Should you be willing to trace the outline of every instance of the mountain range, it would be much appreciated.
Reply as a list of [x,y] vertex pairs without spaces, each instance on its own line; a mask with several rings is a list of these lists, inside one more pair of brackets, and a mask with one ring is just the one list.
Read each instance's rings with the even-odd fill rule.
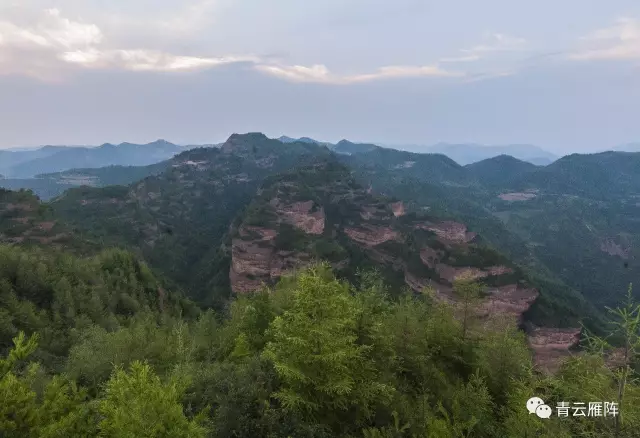
[[[456,278],[469,275],[482,280],[490,288],[483,307],[499,309],[507,317],[536,326],[548,322],[564,325],[577,322],[579,305],[564,306],[561,300],[536,312],[529,312],[540,293],[528,275],[505,257],[487,246],[488,241],[461,222],[411,208],[402,198],[373,191],[362,180],[359,170],[367,167],[370,163],[353,164],[354,155],[335,154],[325,147],[307,142],[282,143],[258,133],[231,136],[220,148],[196,148],[172,157],[165,169],[126,186],[72,188],[46,205],[50,215],[45,217],[23,216],[34,209],[16,200],[9,204],[23,206],[14,210],[13,226],[4,232],[4,238],[14,242],[29,239],[54,243],[71,235],[86,243],[84,247],[108,245],[128,248],[145,259],[157,275],[201,304],[222,308],[231,296],[257,290],[264,284],[273,284],[284,274],[321,260],[331,263],[338,275],[355,282],[360,268],[377,268],[397,292],[405,288],[419,293],[427,287],[443,300],[453,300],[452,287]],[[426,154],[419,168],[427,170],[429,160],[434,169],[447,162],[450,169],[462,168],[446,157]],[[378,148],[371,152],[372,160],[392,164],[394,151]],[[58,231],[49,236],[40,234],[43,229]],[[448,172],[443,168],[439,176],[444,177]],[[398,159],[405,163],[407,156],[402,155]],[[450,178],[465,178],[459,173]]]
[[[221,146],[186,149],[166,160],[145,166],[110,166],[45,174],[39,181],[67,181],[72,187],[44,203],[30,190],[0,190],[0,356],[0,388],[7,388],[6,423],[21,436],[43,436],[53,430],[67,436],[98,436],[117,410],[118,421],[108,436],[142,436],[173,412],[162,428],[166,436],[421,436],[523,436],[533,431],[541,436],[583,436],[585,421],[548,422],[531,416],[524,407],[533,393],[554,401],[593,394],[612,401],[620,389],[615,374],[621,350],[611,347],[597,354],[581,348],[586,335],[610,335],[605,306],[620,306],[628,283],[638,281],[640,154],[616,152],[563,157],[544,167],[503,155],[463,166],[443,154],[409,152],[343,141],[331,148],[312,141],[278,141],[260,133],[232,134]],[[614,422],[605,421],[587,426],[598,436],[613,436]],[[635,400],[640,391],[634,379],[626,384],[625,400]],[[282,404],[281,399],[307,404],[315,415]],[[637,404],[627,403],[625,419],[640,418]],[[619,436],[635,436],[636,426],[625,423]],[[514,400],[514,412],[493,409]]]
[[459,144],[439,143],[433,146],[413,145],[399,145],[393,146],[368,143],[356,143],[346,140],[342,140],[335,144],[318,141],[308,137],[297,139],[284,136],[277,139],[283,142],[299,141],[324,145],[338,153],[349,154],[368,152],[379,147],[390,149],[403,150],[422,153],[442,154],[447,156],[461,165],[469,164],[502,155],[508,155],[523,161],[542,166],[550,164],[559,157],[535,145],[518,144],[497,146],[491,146],[475,144]]
[[96,147],[81,147],[47,146],[38,149],[18,151],[0,150],[0,173],[6,178],[26,179],[40,174],[53,173],[78,168],[95,168],[113,165],[132,166],[141,166],[148,165],[163,161],[184,150],[182,147],[163,140],[158,140],[151,143],[142,145],[138,144],[124,143],[118,145],[106,144]]
[[[179,146],[163,140],[158,140],[148,144],[122,143],[118,145],[106,144],[97,147],[75,146],[45,146],[34,149],[24,149],[0,150],[0,187],[14,190],[22,188],[32,189],[40,197],[46,200],[58,196],[67,189],[78,185],[101,186],[113,184],[125,184],[135,181],[142,175],[153,173],[162,166],[141,170],[135,168],[158,164],[185,150],[200,147],[221,147],[221,144]],[[522,146],[488,147],[472,145],[440,145],[427,151],[446,155],[460,163],[477,161],[508,150],[514,157],[538,164],[546,164],[554,159],[552,155],[532,146]],[[382,147],[374,144],[356,143],[344,139],[335,144],[318,141],[308,137],[298,139],[282,136],[278,140],[284,143],[299,142],[324,146],[336,153],[346,155],[370,152]],[[116,166],[111,171],[105,172],[97,169],[110,166]]]
[[[504,254],[546,285],[547,290],[529,311],[542,321],[566,319],[566,324],[576,324],[570,302],[580,296],[584,303],[573,307],[604,306],[616,303],[626,284],[635,280],[638,270],[636,263],[640,235],[635,218],[640,188],[640,158],[638,154],[619,152],[566,156],[546,166],[537,166],[510,156],[502,155],[463,166],[443,154],[417,153],[343,141],[329,147],[308,138],[271,140],[258,133],[232,136],[221,146],[189,150],[168,160],[146,166],[110,166],[92,169],[80,169],[42,175],[36,180],[43,185],[37,189],[46,199],[65,194],[52,204],[68,223],[79,229],[85,227],[107,241],[139,248],[148,260],[176,261],[168,276],[188,289],[201,290],[202,285],[228,281],[203,278],[206,270],[194,262],[205,257],[222,257],[218,243],[228,231],[229,222],[250,204],[251,196],[268,176],[289,169],[300,161],[329,156],[349,169],[358,184],[382,195],[403,201],[407,211],[430,214],[465,225],[489,245]],[[208,210],[189,210],[199,204],[216,207],[218,218],[211,218]],[[212,246],[204,246],[198,235],[207,235]],[[100,201],[102,186],[109,195],[107,202]],[[78,215],[78,201],[83,207],[86,218]],[[152,222],[137,223],[143,216]],[[180,230],[189,230],[189,236],[183,236]],[[220,294],[228,296],[229,286]],[[198,196],[209,196],[200,203]],[[185,210],[176,216],[175,209]]]
[[506,155],[537,165],[547,165],[555,161],[558,157],[537,146],[531,145],[518,145],[490,146],[471,144],[453,144],[441,143],[426,149],[431,153],[441,153],[448,156],[461,165],[469,164],[497,156]]

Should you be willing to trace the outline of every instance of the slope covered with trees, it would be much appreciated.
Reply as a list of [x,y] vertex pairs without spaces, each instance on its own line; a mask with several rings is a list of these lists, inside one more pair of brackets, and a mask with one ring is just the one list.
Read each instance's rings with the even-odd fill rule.
[[188,295],[199,302],[221,306],[228,295],[228,270],[222,252],[222,244],[232,222],[250,202],[264,178],[330,153],[326,148],[314,144],[300,143],[284,144],[260,134],[232,135],[221,148],[196,148],[175,157],[165,171],[129,185],[100,188],[84,187],[70,190],[51,204],[57,215],[77,229],[88,240],[108,245],[124,246],[137,252],[164,278],[183,289]]
[[[326,147],[304,142],[284,144],[259,134],[234,135],[219,149],[199,148],[176,156],[162,172],[126,186],[72,189],[51,204],[41,204],[31,191],[0,192],[0,398],[0,435],[14,437],[96,436],[113,437],[443,437],[508,437],[635,436],[640,425],[640,390],[636,378],[640,337],[639,308],[631,292],[620,310],[608,314],[613,338],[606,340],[584,331],[585,349],[569,356],[581,322],[602,330],[604,321],[584,320],[593,310],[555,269],[569,254],[548,260],[530,244],[535,228],[524,234],[525,224],[510,228],[501,209],[516,202],[495,197],[506,192],[483,185],[476,176],[442,156],[375,151],[335,157]],[[562,402],[616,402],[619,415],[594,418],[559,417],[555,408]],[[536,395],[554,409],[554,416],[546,421],[528,413],[525,402]],[[538,357],[541,349],[563,350],[553,374],[542,373]],[[534,205],[544,197],[541,193],[516,205]],[[504,248],[521,266],[487,245]],[[617,255],[617,241],[605,247]]]
[[422,154],[424,163],[407,168],[396,163],[406,159],[406,152],[385,150],[385,156],[369,153],[340,158],[353,168],[360,181],[376,190],[405,200],[409,210],[424,210],[465,223],[494,247],[549,285],[557,295],[563,295],[563,290],[572,289],[597,306],[613,305],[619,301],[627,283],[639,281],[637,263],[640,233],[637,220],[640,191],[640,154],[610,152],[588,155],[570,155],[544,167],[537,167],[506,157],[497,157],[460,168],[432,170],[436,155]]
[[[638,426],[640,389],[633,381],[633,370],[626,365],[609,365],[601,354],[585,354],[569,360],[554,378],[535,374],[523,335],[515,327],[498,322],[465,327],[453,308],[426,295],[402,295],[393,301],[381,278],[371,273],[361,273],[358,288],[336,279],[327,265],[317,265],[281,280],[276,286],[236,299],[226,315],[192,312],[184,300],[159,301],[154,280],[129,254],[111,251],[94,259],[46,259],[53,269],[46,278],[58,287],[51,305],[37,302],[47,293],[48,284],[25,285],[13,271],[1,271],[2,300],[0,309],[7,314],[15,302],[51,321],[46,326],[25,327],[15,335],[11,346],[4,343],[0,369],[0,432],[3,436],[208,437],[304,436],[313,437],[508,437],[634,436]],[[588,419],[553,417],[546,421],[528,413],[525,402],[534,394],[554,408],[562,401],[596,400],[619,403],[622,422],[611,415]],[[69,264],[76,264],[85,281],[80,289],[60,284],[71,275]],[[2,249],[4,257],[14,257],[27,265],[36,255],[13,247]],[[92,301],[96,307],[85,306],[87,286],[98,290],[108,284]],[[624,395],[620,398],[618,388],[624,383]],[[61,330],[51,336],[52,326]],[[459,291],[469,287],[459,283]]]

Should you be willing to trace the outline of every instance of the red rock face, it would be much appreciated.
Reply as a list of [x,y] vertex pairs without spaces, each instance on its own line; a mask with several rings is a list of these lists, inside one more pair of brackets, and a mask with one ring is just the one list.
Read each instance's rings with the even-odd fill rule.
[[514,319],[514,321],[520,321],[524,312],[528,310],[540,294],[536,289],[530,288],[522,288],[515,284],[487,290],[489,295],[482,304],[480,309],[480,313],[488,317],[495,314],[499,314],[506,315]]
[[[278,233],[274,230],[257,227],[243,227],[239,231],[240,238],[232,239],[232,257],[230,273],[230,279],[231,287],[234,293],[245,293],[257,290],[266,284],[270,284],[286,273],[309,262],[309,256],[305,253],[289,251],[277,251],[272,242]],[[242,238],[251,236],[251,240],[243,240]]]
[[[261,227],[241,226],[238,232],[239,238],[233,239],[231,251],[232,255],[231,268],[229,273],[231,286],[234,293],[245,293],[254,291],[266,284],[270,284],[286,273],[308,262],[310,258],[308,254],[301,252],[279,251],[274,247],[274,240],[277,235],[277,230]],[[325,214],[322,208],[313,211],[314,201],[297,202],[290,204],[283,204],[276,198],[270,202],[278,216],[276,223],[287,223],[309,234],[322,234],[325,226]]]
[[438,224],[425,224],[419,225],[415,228],[425,229],[433,232],[442,240],[447,243],[469,243],[475,238],[477,234],[472,232],[467,232],[467,227],[463,224],[450,221],[446,221]]
[[547,373],[556,373],[565,359],[571,356],[570,348],[576,346],[580,339],[581,328],[560,329],[554,328],[542,328],[538,327],[533,329],[528,336],[529,344],[534,354],[534,365],[541,371]]
[[490,267],[487,271],[490,276],[494,276],[508,274],[513,273],[513,269],[503,266],[493,266],[495,267]]
[[388,227],[383,227],[366,224],[358,228],[345,228],[344,231],[350,238],[356,242],[369,247],[378,245],[385,242],[398,239],[399,236],[397,232]]
[[536,193],[520,192],[515,192],[511,193],[507,193],[501,194],[498,197],[506,201],[525,201],[530,200],[536,197]]
[[37,225],[38,228],[44,231],[51,231],[51,230],[55,225],[56,222],[54,221],[50,221],[48,222],[42,222],[38,224]]
[[313,212],[314,202],[310,201],[298,202],[288,205],[283,205],[278,202],[276,205],[277,212],[283,221],[309,234],[314,234],[318,235],[323,233],[325,225],[325,216],[324,209],[320,208]]
[[391,208],[395,217],[400,217],[404,215],[405,215],[405,207],[403,201],[398,201],[400,202],[393,203],[391,204]]
[[606,239],[601,243],[600,247],[601,251],[602,251],[612,256],[617,256],[625,260],[629,258],[629,254],[631,249],[629,245],[622,245],[615,242],[611,239]]

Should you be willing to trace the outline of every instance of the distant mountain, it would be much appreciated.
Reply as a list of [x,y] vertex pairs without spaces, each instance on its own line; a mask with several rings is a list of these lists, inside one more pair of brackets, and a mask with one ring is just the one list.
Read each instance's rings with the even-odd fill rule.
[[297,139],[286,136],[282,136],[277,139],[283,143],[293,143],[297,142],[309,144],[315,144],[323,146],[331,147],[334,145],[330,144],[332,143],[319,141],[308,137],[302,137]]
[[[62,146],[45,146],[35,149],[30,149],[0,150],[0,172],[6,176],[11,176],[12,172],[11,169],[15,166],[30,161],[48,157],[62,151],[72,149],[72,147]],[[82,148],[73,148],[76,149],[84,149]]]
[[511,183],[514,179],[520,178],[525,174],[539,168],[530,162],[523,161],[507,155],[500,155],[464,166],[467,171],[483,184],[489,186],[497,186],[504,187]]
[[335,153],[348,155],[366,153],[379,149],[383,149],[381,147],[373,144],[359,143],[354,143],[344,139],[337,143],[332,149]]
[[549,193],[579,196],[601,200],[606,200],[636,197],[640,192],[640,153],[622,152],[610,152],[592,154],[572,154],[561,158],[548,166],[536,168],[535,172],[530,172],[513,181],[512,188],[517,189],[535,189]]
[[51,204],[57,213],[81,233],[109,244],[132,248],[144,255],[145,259],[164,277],[177,284],[194,299],[210,304],[225,298],[229,291],[229,260],[221,248],[224,237],[237,217],[249,203],[265,178],[308,162],[316,157],[328,156],[330,151],[315,144],[299,143],[284,144],[256,132],[243,135],[234,134],[219,148],[199,148],[186,151],[172,158],[164,171],[126,186],[113,186],[101,188],[83,187],[68,190]]
[[[338,274],[356,281],[358,270],[368,267],[377,268],[398,291],[407,286],[417,293],[430,286],[435,294],[446,299],[455,299],[451,292],[454,279],[472,270],[491,288],[492,317],[502,314],[519,318],[537,297],[537,292],[528,285],[521,272],[504,257],[482,245],[475,233],[468,232],[464,224],[447,222],[422,214],[406,214],[404,203],[398,200],[370,193],[354,179],[350,168],[341,164],[332,156],[313,164],[267,178],[245,212],[239,225],[232,233],[230,282],[234,293],[254,292],[264,284],[273,284],[284,272],[302,267],[316,260],[326,260],[333,264]],[[499,305],[518,299],[521,307]]]
[[[442,162],[436,166],[434,158],[442,155],[416,154],[388,149],[382,149],[373,153],[351,155],[346,158],[360,180],[371,185],[373,190],[403,199],[412,210],[423,210],[463,222],[486,239],[493,246],[546,281],[548,294],[543,294],[532,311],[557,316],[558,302],[555,297],[572,295],[564,290],[570,288],[581,292],[586,300],[599,306],[618,304],[629,282],[640,283],[640,189],[640,153],[608,152],[593,154],[574,154],[561,158],[547,166],[536,166],[508,156],[499,156],[462,167]],[[568,305],[584,306],[584,301],[573,298],[562,305],[564,315]]]
[[157,163],[166,160],[183,151],[183,147],[161,140],[143,145],[127,143],[117,145],[107,144],[94,148],[84,147],[57,147],[48,146],[32,151],[13,152],[9,151],[0,151],[0,172],[9,178],[30,178],[39,174],[59,172],[76,168],[95,168],[114,165],[131,166],[143,166]]
[[[537,291],[527,284],[521,272],[503,256],[485,247],[482,240],[460,223],[447,222],[430,215],[407,214],[404,204],[397,199],[371,193],[357,182],[351,168],[340,162],[354,157],[333,154],[326,148],[304,142],[284,143],[253,133],[231,136],[221,148],[199,148],[177,155],[164,171],[127,186],[71,189],[51,203],[52,209],[85,239],[124,246],[141,253],[153,268],[200,302],[210,304],[220,303],[232,291],[239,293],[254,291],[263,283],[271,284],[282,274],[317,260],[332,262],[340,275],[356,280],[358,269],[376,266],[392,284],[420,291],[429,285],[443,298],[451,297],[451,283],[457,276],[471,271],[485,282],[492,292],[487,302],[518,319],[537,297]],[[443,155],[429,155],[423,158],[408,153],[399,156],[397,172],[407,169],[407,157],[424,164],[422,171],[439,168],[454,174],[465,170]],[[361,156],[382,154],[382,149]]]
[[339,154],[339,159],[353,168],[367,183],[379,188],[380,191],[385,192],[387,178],[392,180],[414,178],[421,183],[444,185],[450,187],[469,187],[477,184],[473,176],[457,163],[445,155],[439,154],[423,154],[376,147],[367,152],[350,154]]
[[611,148],[610,151],[625,152],[640,152],[640,143],[629,143],[621,145]]
[[[572,325],[587,307],[577,290],[591,303],[612,305],[617,302],[629,281],[639,282],[640,238],[640,154],[617,152],[566,156],[547,166],[537,166],[511,156],[501,155],[463,166],[443,154],[415,153],[344,141],[337,144],[334,153],[312,141],[278,141],[257,133],[231,136],[220,148],[197,148],[152,166],[87,169],[42,175],[36,181],[44,186],[33,188],[39,194],[47,191],[58,196],[63,189],[79,184],[91,186],[122,184],[127,186],[99,188],[86,187],[69,190],[51,204],[69,223],[110,243],[138,248],[164,275],[198,295],[218,281],[228,290],[227,278],[205,279],[224,257],[219,252],[230,222],[239,217],[267,178],[322,157],[332,157],[350,170],[351,176],[371,193],[403,200],[407,211],[427,214],[464,224],[489,244],[541,279],[546,286],[531,311],[538,321],[563,319]],[[0,183],[6,185],[17,180],[8,178]]]
[[428,149],[429,153],[440,153],[448,156],[458,163],[464,165],[501,155],[508,155],[523,161],[527,161],[537,165],[546,165],[556,160],[558,157],[534,145],[516,145],[494,146],[488,146],[473,144],[454,144],[440,143]]

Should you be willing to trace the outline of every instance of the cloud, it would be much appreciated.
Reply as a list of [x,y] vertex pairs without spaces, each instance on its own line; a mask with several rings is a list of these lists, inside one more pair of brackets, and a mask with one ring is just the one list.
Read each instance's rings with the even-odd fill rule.
[[[71,20],[62,16],[58,9],[50,9],[41,12],[37,17],[22,27],[8,21],[0,21],[0,74],[24,74],[43,79],[62,76],[73,68],[126,70],[139,72],[143,71],[170,72],[199,70],[240,63],[249,63],[257,71],[293,82],[308,82],[330,84],[351,84],[393,78],[428,77],[460,77],[462,73],[446,71],[437,66],[389,66],[380,68],[371,73],[343,75],[333,73],[324,65],[303,66],[282,64],[268,59],[250,55],[212,56],[187,56],[142,48],[124,48],[110,47],[100,28],[95,24]],[[210,5],[211,1],[199,2],[194,13]]]
[[165,0],[155,9],[140,12],[139,8],[133,6],[117,8],[114,12],[105,12],[100,15],[107,27],[114,30],[118,33],[125,33],[131,35],[160,35],[169,33],[172,38],[190,37],[202,31],[212,24],[217,16],[217,10],[230,0]]
[[468,49],[459,50],[463,53],[469,54],[469,56],[476,56],[479,58],[488,53],[520,51],[524,48],[527,42],[524,38],[515,37],[499,33],[487,33],[484,38],[486,42]]
[[522,52],[526,47],[527,42],[525,39],[500,33],[485,33],[482,43],[473,47],[459,50],[460,55],[456,56],[442,58],[438,61],[441,63],[467,63],[476,62],[485,59],[490,55],[494,55],[502,53]]
[[513,76],[517,74],[517,70],[508,70],[504,71],[500,71],[479,73],[470,75],[465,79],[465,82],[470,83],[484,81],[488,80]]
[[[462,77],[465,73],[446,70],[437,65],[395,65],[382,67],[370,72],[355,74],[340,74],[330,71],[325,65],[319,64],[310,66],[292,65],[266,57],[248,55],[211,56],[207,54],[186,55],[142,47],[116,47],[98,25],[80,20],[72,20],[62,15],[58,8],[39,11],[31,11],[19,20],[10,21],[0,19],[0,74],[28,75],[40,79],[60,79],[78,69],[123,70],[137,72],[176,72],[208,69],[231,64],[247,64],[257,71],[291,82],[342,85],[368,82],[387,79],[430,77]],[[213,5],[214,1],[206,0],[194,4],[191,14],[197,15]],[[185,14],[176,18],[175,24],[190,21],[191,15]]]
[[568,55],[570,59],[578,61],[601,60],[633,60],[640,59],[640,21],[632,18],[622,18],[617,20],[615,25],[605,28],[597,30],[591,34],[586,36],[581,39],[586,46]]
[[75,66],[96,69],[119,69],[135,71],[182,71],[209,68],[229,64],[245,62],[257,63],[259,59],[253,56],[230,56],[220,57],[198,56],[186,56],[145,49],[127,49],[111,48],[107,45],[102,31],[96,24],[73,21],[65,17],[56,9],[49,9],[40,12],[25,24],[21,26],[5,20],[0,20],[0,74],[21,74],[43,79],[56,79]]
[[361,74],[341,75],[333,73],[324,65],[315,65],[310,67],[295,65],[291,66],[262,64],[254,66],[256,70],[269,74],[273,76],[293,82],[304,83],[316,83],[341,85],[368,82],[377,80],[397,78],[440,77],[462,77],[465,73],[448,71],[444,70],[437,66],[388,66],[380,68],[372,73]]
[[237,56],[221,57],[217,58],[207,57],[179,56],[156,51],[142,50],[119,50],[101,51],[94,49],[83,51],[64,52],[60,55],[60,59],[66,62],[89,68],[100,69],[121,69],[135,71],[172,71],[204,69],[223,65],[246,62],[256,62],[258,58],[250,56],[241,57]]
[[96,25],[80,23],[61,17],[59,9],[47,9],[31,27],[20,27],[8,21],[0,21],[0,46],[9,46],[27,48],[39,48],[43,47],[60,48],[71,48],[87,46],[99,43],[104,36]]
[[472,62],[480,60],[481,58],[479,55],[475,54],[471,55],[469,55],[456,57],[444,58],[440,59],[439,61],[443,63],[453,63],[468,62]]
[[523,38],[508,35],[501,33],[485,33],[483,39],[482,43],[470,48],[461,49],[458,56],[447,57],[439,59],[439,63],[445,64],[450,63],[465,63],[474,65],[468,67],[464,78],[464,82],[475,82],[516,75],[517,69],[514,64],[517,60],[527,49],[527,41]]
[[41,79],[50,79],[58,76],[62,67],[56,57],[59,52],[74,50],[87,50],[96,45],[100,44],[103,39],[103,34],[96,25],[73,21],[62,17],[58,9],[47,9],[30,18],[29,23],[21,26],[9,21],[0,19],[0,74],[22,74],[31,76]]
[[188,5],[182,13],[170,19],[162,20],[158,22],[159,26],[169,30],[194,32],[199,30],[210,20],[211,14],[216,6],[220,3],[220,0],[202,0],[192,4]]

